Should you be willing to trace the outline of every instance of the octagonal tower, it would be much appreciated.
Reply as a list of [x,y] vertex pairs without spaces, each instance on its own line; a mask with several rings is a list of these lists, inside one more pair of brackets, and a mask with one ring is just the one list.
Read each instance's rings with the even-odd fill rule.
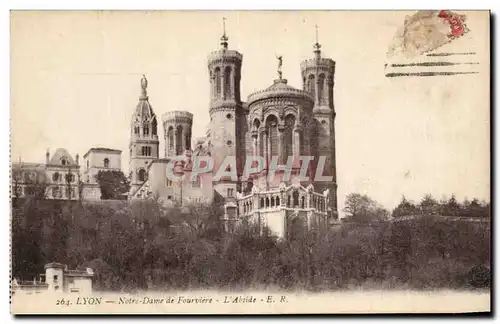
[[332,182],[320,182],[314,183],[315,187],[319,190],[329,189],[330,195],[329,201],[333,219],[338,219],[337,202],[337,188],[336,165],[335,125],[334,124],[336,114],[334,104],[334,96],[333,92],[335,69],[335,62],[329,58],[323,58],[321,55],[321,46],[318,41],[316,29],[316,42],[314,46],[314,57],[301,63],[301,72],[303,83],[303,89],[311,94],[314,98],[314,103],[313,116],[316,125],[313,136],[317,139],[312,142],[311,150],[315,152],[318,157],[322,156],[326,157],[323,175],[332,177]]

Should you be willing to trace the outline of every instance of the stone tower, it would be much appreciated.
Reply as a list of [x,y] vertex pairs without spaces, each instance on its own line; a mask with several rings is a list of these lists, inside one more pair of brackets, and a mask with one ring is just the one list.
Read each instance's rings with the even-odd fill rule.
[[159,153],[159,141],[157,131],[157,119],[149,102],[147,94],[147,80],[144,75],[141,80],[141,95],[135,111],[132,118],[130,143],[129,147],[130,151],[130,161],[129,165],[131,186],[131,193],[133,193],[148,179],[147,170],[152,161],[158,159]]
[[[225,23],[224,26],[224,32],[221,38],[221,48],[217,51],[210,53],[208,60],[208,67],[210,78],[210,126],[212,150],[212,156],[214,159],[214,172],[219,169],[226,157],[239,157],[243,156],[244,146],[240,143],[243,139],[241,125],[246,124],[245,118],[240,97],[240,85],[242,61],[242,54],[234,50],[228,50],[228,38],[225,31]],[[225,177],[213,183],[214,189],[219,195],[230,200],[236,197],[236,189],[238,181],[229,177]],[[242,172],[241,167],[238,167],[238,175]]]
[[316,157],[316,163],[321,155],[326,157],[325,164],[322,175],[334,177],[331,182],[326,182],[322,181],[313,183],[318,192],[327,189],[329,190],[329,200],[333,218],[337,219],[338,215],[337,204],[337,188],[335,146],[335,127],[334,123],[336,114],[334,105],[333,90],[334,85],[335,63],[332,59],[321,57],[321,46],[318,41],[317,26],[316,28],[316,42],[314,46],[314,58],[306,60],[301,63],[301,73],[303,81],[303,88],[314,96],[314,105],[313,112],[314,122],[309,125],[309,131],[315,135],[318,140],[311,142],[311,149]]
[[191,150],[191,140],[192,132],[193,116],[191,113],[184,111],[171,111],[162,115],[162,119],[164,131],[165,146],[164,151],[164,157],[171,157],[181,155],[187,150]]

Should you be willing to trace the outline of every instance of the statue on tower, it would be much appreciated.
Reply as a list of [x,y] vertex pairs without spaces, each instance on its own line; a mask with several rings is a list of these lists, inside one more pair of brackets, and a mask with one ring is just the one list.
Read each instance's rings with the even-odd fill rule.
[[283,57],[281,56],[276,56],[276,57],[278,60],[278,67],[277,71],[279,76],[279,79],[282,80],[282,71]]
[[144,74],[143,74],[141,79],[141,83],[142,93],[144,95],[146,95],[146,91],[148,83],[147,84],[147,80]]

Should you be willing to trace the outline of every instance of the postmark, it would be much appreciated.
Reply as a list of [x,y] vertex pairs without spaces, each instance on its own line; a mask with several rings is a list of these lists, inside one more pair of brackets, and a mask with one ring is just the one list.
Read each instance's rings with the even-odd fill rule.
[[397,32],[395,36],[388,52],[388,57],[400,56],[407,57],[413,57],[425,54],[436,50],[444,45],[461,37],[469,32],[466,23],[466,15],[460,14],[447,10],[433,10],[431,11],[419,11],[414,15],[406,17],[404,24]]

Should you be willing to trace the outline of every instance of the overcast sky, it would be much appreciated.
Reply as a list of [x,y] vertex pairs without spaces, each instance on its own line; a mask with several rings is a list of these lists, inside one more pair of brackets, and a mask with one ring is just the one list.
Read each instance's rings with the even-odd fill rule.
[[[319,25],[319,38],[324,55],[336,61],[335,89],[338,189],[340,207],[348,193],[357,192],[367,194],[392,209],[405,194],[409,199],[418,200],[427,192],[439,198],[453,194],[459,199],[476,197],[489,200],[490,183],[489,100],[489,36],[488,13],[467,12],[468,34],[443,47],[443,51],[477,52],[480,74],[445,77],[385,78],[384,71],[387,51],[398,28],[402,26],[406,15],[414,12],[103,12],[14,13],[11,20],[11,95],[12,159],[43,163],[47,147],[53,153],[59,147],[65,147],[73,156],[78,153],[82,156],[90,147],[108,147],[122,150],[122,168],[128,172],[128,148],[131,118],[140,94],[140,78],[143,73],[147,76],[150,102],[158,117],[170,110],[186,110],[194,114],[193,137],[204,135],[209,118],[209,87],[207,55],[218,48],[222,29],[222,17],[226,17],[230,48],[243,53],[241,89],[243,101],[254,91],[269,86],[277,76],[276,54],[283,55],[283,75],[291,85],[301,89],[300,62],[313,56],[315,24]],[[163,129],[160,128],[160,152],[163,152]]]

